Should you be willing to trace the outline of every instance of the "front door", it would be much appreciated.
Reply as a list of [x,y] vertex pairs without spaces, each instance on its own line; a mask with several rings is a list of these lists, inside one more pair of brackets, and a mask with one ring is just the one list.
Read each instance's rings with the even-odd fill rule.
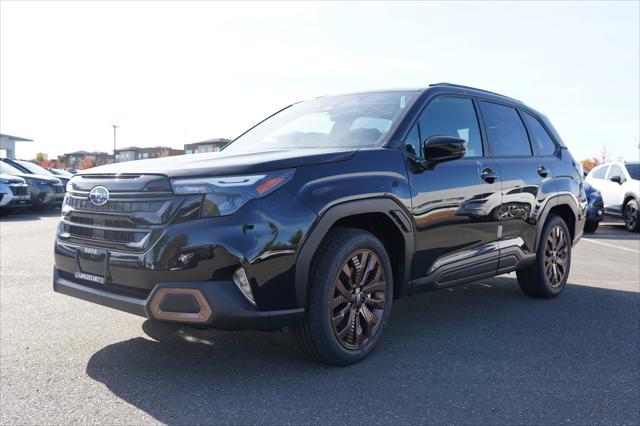
[[[415,242],[416,250],[412,267],[412,291],[456,284],[474,278],[494,275],[497,269],[499,251],[497,245],[497,221],[494,211],[500,204],[500,183],[495,162],[484,157],[484,149],[474,101],[470,98],[439,96],[431,99],[409,134],[404,145],[412,194],[412,212],[417,230]],[[422,145],[430,136],[455,136],[467,140],[467,152],[464,158],[437,164],[428,170],[418,165],[422,155]]]

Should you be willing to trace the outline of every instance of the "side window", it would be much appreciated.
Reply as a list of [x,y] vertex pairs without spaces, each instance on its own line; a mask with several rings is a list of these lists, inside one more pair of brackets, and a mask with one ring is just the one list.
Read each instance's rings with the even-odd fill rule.
[[489,102],[480,101],[480,105],[487,130],[488,140],[494,156],[531,156],[532,154],[527,133],[517,111],[513,108]]
[[421,146],[418,125],[415,123],[406,138],[403,145],[403,149],[408,153],[414,156],[419,157],[421,156]]
[[471,99],[461,98],[448,98],[438,97],[429,103],[419,120],[420,129],[423,142],[433,136],[451,136],[461,138],[467,140],[467,148],[466,157],[478,157],[483,155],[482,143],[477,116]]
[[617,164],[612,164],[614,165],[611,165],[608,177],[610,179],[615,176],[620,177],[622,182],[623,181],[625,180],[625,175],[623,171],[621,166]]
[[522,112],[530,133],[530,137],[535,154],[541,156],[546,156],[554,154],[556,148],[555,144],[545,129],[537,119],[526,112]]
[[603,166],[595,171],[593,177],[597,179],[605,179],[606,171],[607,171],[609,167],[607,166]]

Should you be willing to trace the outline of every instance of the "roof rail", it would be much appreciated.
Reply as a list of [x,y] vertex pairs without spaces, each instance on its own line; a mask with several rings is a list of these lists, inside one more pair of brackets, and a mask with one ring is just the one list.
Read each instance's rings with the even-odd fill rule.
[[430,84],[429,87],[433,87],[444,86],[460,88],[473,90],[486,93],[495,95],[510,99],[518,102],[522,102],[514,98],[498,93],[490,91],[469,86],[462,85],[449,83],[445,82],[440,82],[442,83],[438,83]]

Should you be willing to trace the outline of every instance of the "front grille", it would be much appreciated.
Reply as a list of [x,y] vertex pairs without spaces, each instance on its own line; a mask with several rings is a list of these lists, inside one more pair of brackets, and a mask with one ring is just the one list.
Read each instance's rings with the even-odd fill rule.
[[53,185],[53,189],[55,193],[63,193],[65,191],[64,186],[60,185]]
[[[62,213],[62,221],[58,235],[60,239],[92,246],[118,249],[125,251],[143,251],[153,243],[168,224],[182,200],[166,190],[167,186],[161,185],[163,178],[156,176],[141,175],[129,176],[101,175],[75,180],[71,190],[66,195]],[[109,189],[109,200],[103,205],[93,204],[89,199],[90,189],[99,185]],[[161,191],[155,190],[161,187]]]
[[141,201],[137,200],[125,201],[115,201],[109,202],[103,205],[96,205],[92,203],[86,198],[82,198],[68,197],[66,204],[75,209],[100,212],[128,213],[145,212],[154,212],[159,210],[166,201],[167,200],[153,201]]
[[28,188],[27,186],[10,186],[13,195],[19,196],[26,195],[24,196],[29,195]]

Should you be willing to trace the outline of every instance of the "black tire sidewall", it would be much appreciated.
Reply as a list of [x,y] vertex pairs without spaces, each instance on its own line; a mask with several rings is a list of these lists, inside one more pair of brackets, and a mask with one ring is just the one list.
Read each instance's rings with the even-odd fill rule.
[[[558,216],[553,216],[545,225],[538,249],[536,263],[538,270],[538,282],[543,285],[541,289],[548,297],[554,297],[562,293],[565,287],[571,270],[572,244],[571,235],[567,226],[563,219]],[[548,237],[555,226],[561,226],[567,239],[568,248],[566,272],[561,285],[554,287],[551,284],[546,274],[544,262],[545,248]]]
[[[639,231],[637,230],[640,229],[640,215],[639,211],[640,207],[638,203],[635,199],[631,199],[625,204],[623,214],[623,218],[625,222],[625,228],[630,231],[633,232]],[[636,223],[635,227],[631,228],[627,226],[627,209],[630,204],[635,204],[636,208]]]
[[[323,354],[323,358],[331,358],[339,365],[346,365],[360,360],[367,356],[376,348],[384,333],[391,311],[393,296],[393,275],[390,260],[381,242],[373,235],[365,231],[358,230],[351,232],[351,237],[340,249],[334,258],[329,258],[322,254],[318,262],[330,262],[327,275],[313,280],[313,285],[322,289],[321,294],[322,302],[317,305],[321,309],[309,312],[311,321],[320,321],[320,327],[313,327],[320,331],[319,335],[312,335],[312,339],[318,343],[316,347]],[[335,335],[331,322],[331,302],[333,298],[333,289],[334,281],[343,263],[347,259],[355,252],[362,249],[372,250],[379,258],[383,266],[387,285],[386,294],[386,303],[382,319],[378,329],[373,337],[363,348],[354,350],[345,348]],[[319,278],[323,282],[318,282]]]

